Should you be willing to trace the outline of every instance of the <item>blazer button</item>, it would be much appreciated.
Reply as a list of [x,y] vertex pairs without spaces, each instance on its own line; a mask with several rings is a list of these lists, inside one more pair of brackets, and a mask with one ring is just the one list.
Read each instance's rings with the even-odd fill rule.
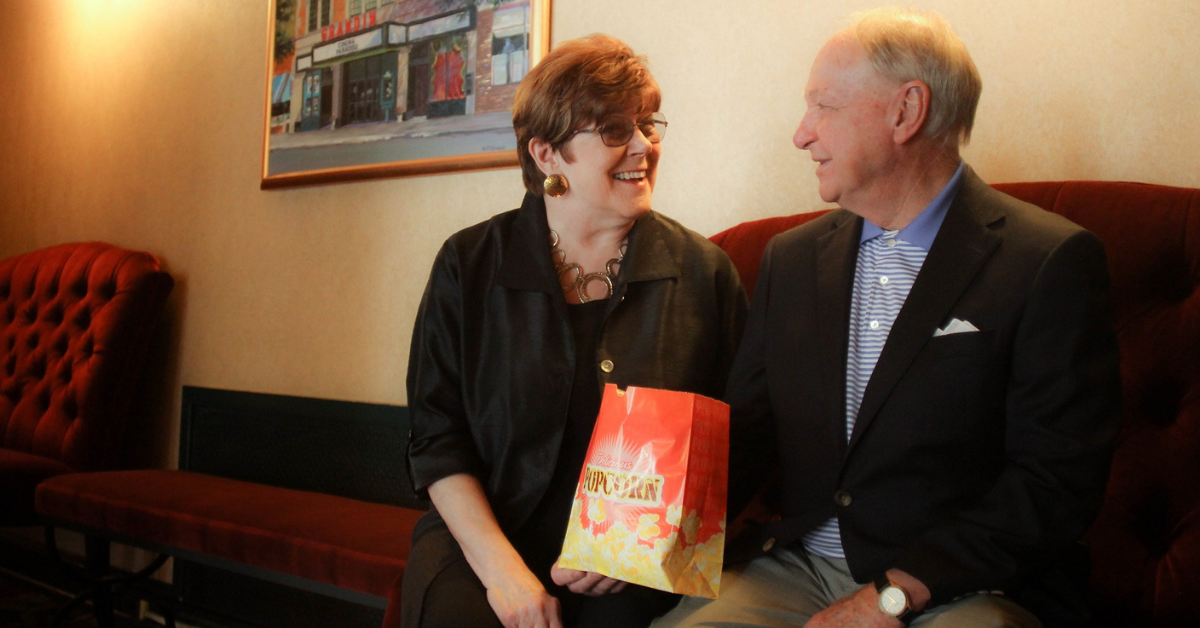
[[768,552],[772,550],[776,543],[776,539],[773,537],[766,540],[763,545],[762,548],[764,552]]
[[611,373],[614,369],[614,363],[610,360],[606,359],[601,362],[600,365],[601,370],[607,373]]
[[852,497],[847,491],[839,490],[834,494],[834,501],[838,506],[845,507],[849,506],[852,502]]

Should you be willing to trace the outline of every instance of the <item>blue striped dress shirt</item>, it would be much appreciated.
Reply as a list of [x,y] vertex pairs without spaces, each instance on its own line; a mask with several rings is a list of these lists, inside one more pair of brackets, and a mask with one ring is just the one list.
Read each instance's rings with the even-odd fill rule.
[[[960,161],[958,170],[939,194],[911,223],[901,230],[887,230],[864,220],[856,266],[852,295],[846,371],[846,439],[850,440],[864,392],[893,325],[913,285],[959,186],[964,168]],[[836,516],[807,534],[801,541],[810,553],[829,558],[845,558]]]

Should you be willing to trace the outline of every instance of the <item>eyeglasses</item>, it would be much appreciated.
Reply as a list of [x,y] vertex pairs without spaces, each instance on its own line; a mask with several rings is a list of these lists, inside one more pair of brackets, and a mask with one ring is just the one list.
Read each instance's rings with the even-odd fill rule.
[[608,118],[594,127],[576,130],[570,137],[582,133],[597,132],[606,146],[617,147],[626,145],[632,138],[635,126],[639,129],[648,141],[652,143],[659,143],[664,136],[668,124],[663,113],[656,113],[636,123],[627,117],[621,116],[615,116]]

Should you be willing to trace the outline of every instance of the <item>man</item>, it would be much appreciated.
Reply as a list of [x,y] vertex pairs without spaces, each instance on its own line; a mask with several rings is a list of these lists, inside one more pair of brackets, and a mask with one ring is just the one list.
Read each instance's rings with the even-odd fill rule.
[[745,505],[771,466],[778,467],[780,519],[753,527],[730,545],[718,601],[686,599],[656,626],[965,627],[1072,625],[1086,612],[1071,555],[1100,506],[1119,413],[1117,348],[1105,305],[1108,280],[1103,246],[1096,237],[1064,219],[994,191],[959,159],[959,145],[969,137],[982,83],[963,43],[937,15],[886,9],[859,14],[851,27],[830,39],[816,57],[806,89],[807,110],[793,140],[817,162],[820,196],[843,207],[775,238],[764,254],[749,325],[727,389],[732,411],[731,516]]

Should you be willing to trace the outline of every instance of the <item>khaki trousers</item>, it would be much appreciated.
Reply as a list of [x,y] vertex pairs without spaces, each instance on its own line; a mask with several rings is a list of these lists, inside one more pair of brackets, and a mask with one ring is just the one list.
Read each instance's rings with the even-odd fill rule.
[[[783,548],[747,563],[726,568],[722,575],[718,600],[685,597],[676,608],[652,624],[652,628],[725,628],[740,627],[787,628],[803,626],[810,618],[837,600],[850,595],[863,586],[854,582],[845,560],[823,558],[806,552]],[[1038,619],[1011,600],[1001,595],[974,594],[934,608],[922,614],[911,624],[912,628],[1043,628]]]

